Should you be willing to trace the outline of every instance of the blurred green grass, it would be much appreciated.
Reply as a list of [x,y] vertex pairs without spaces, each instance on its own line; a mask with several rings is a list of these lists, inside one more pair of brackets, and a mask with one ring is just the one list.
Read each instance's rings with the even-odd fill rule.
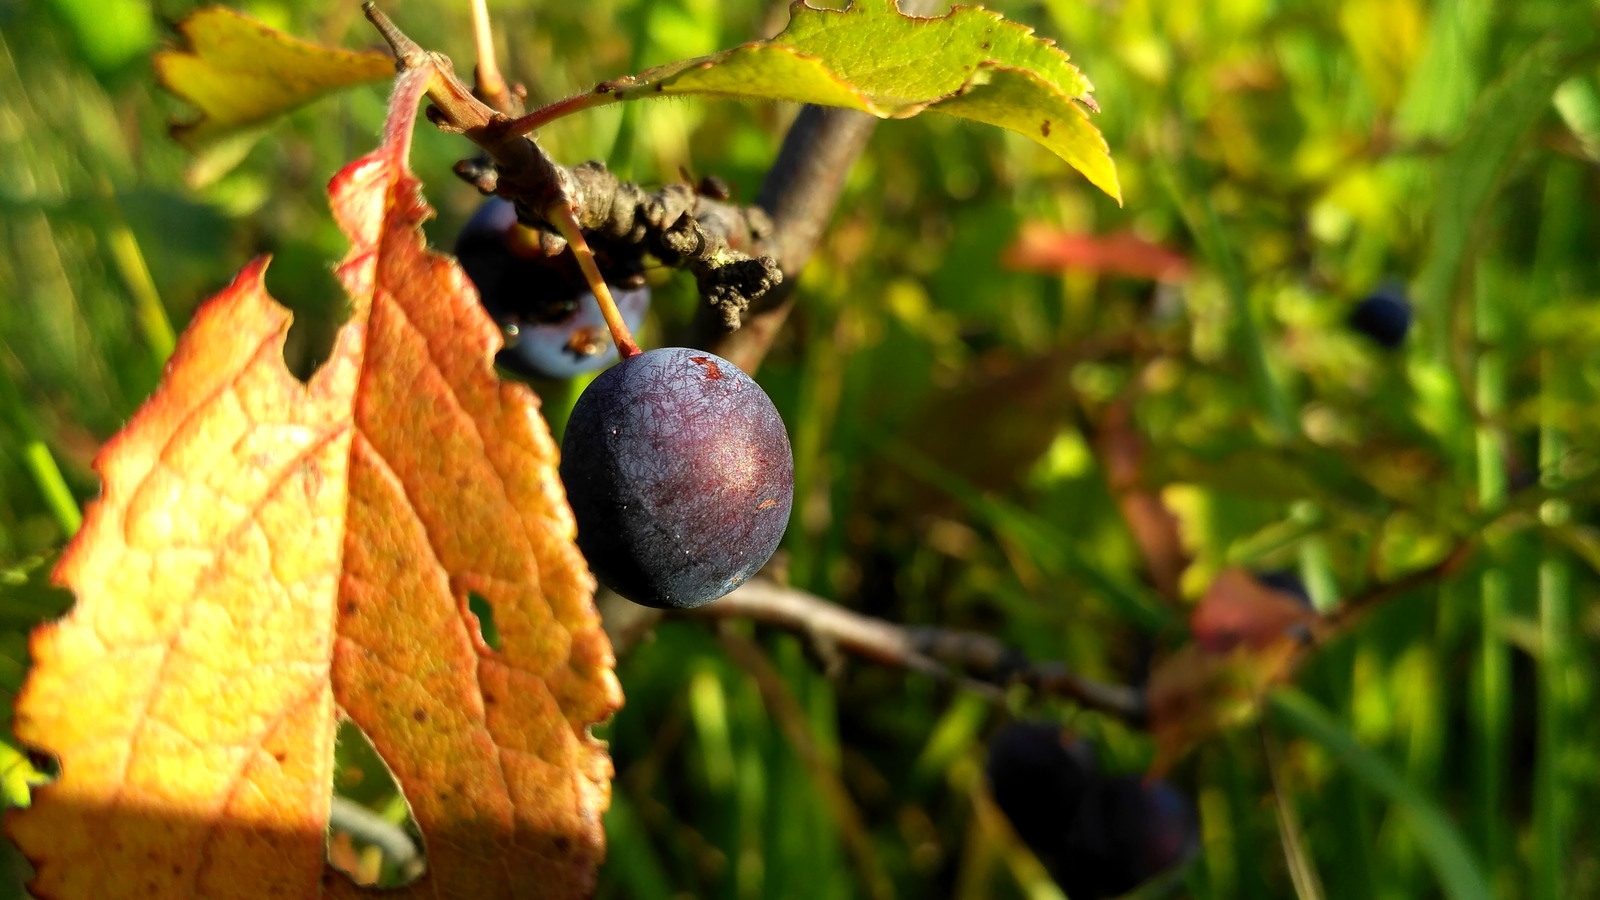
[[[1059,41],[1092,79],[1128,201],[1121,210],[1031,141],[935,116],[880,125],[810,270],[789,330],[759,374],[787,420],[796,450],[797,507],[785,545],[793,584],[893,621],[980,628],[1095,677],[1131,682],[1173,639],[1092,447],[1107,405],[1127,399],[1148,447],[1147,477],[1180,513],[1195,561],[1181,582],[1192,597],[1225,565],[1299,570],[1324,603],[1433,562],[1464,537],[1483,543],[1471,567],[1396,599],[1316,657],[1264,720],[1281,750],[1276,784],[1302,827],[1303,856],[1330,898],[1504,897],[1549,900],[1600,896],[1599,531],[1595,469],[1600,405],[1600,11],[1588,0],[1006,1],[996,7]],[[21,685],[28,626],[64,608],[38,576],[97,490],[89,462],[155,384],[174,327],[253,254],[272,252],[269,288],[297,313],[290,363],[306,372],[342,314],[330,266],[345,250],[325,210],[326,178],[372,144],[383,112],[380,88],[330,98],[290,117],[215,185],[191,191],[165,122],[184,111],[154,88],[147,56],[192,4],[21,0],[0,7],[0,687]],[[671,621],[620,665],[629,704],[606,730],[617,764],[605,897],[1057,896],[977,799],[983,738],[1005,713],[1056,716],[1095,740],[1110,767],[1139,771],[1152,757],[1146,736],[1096,714],[1017,695],[1006,712],[920,677],[854,663],[830,680],[794,637],[758,635],[794,704],[774,707],[704,626]],[[783,7],[746,0],[642,0],[572,4],[498,0],[503,65],[543,101],[622,73],[775,31]],[[753,199],[793,109],[675,101],[586,114],[542,136],[562,162],[601,158],[646,183],[714,172]],[[1176,881],[1146,893],[1223,900],[1294,896],[1262,743],[1241,732],[1211,742],[1176,772],[1202,810],[1205,851]],[[1004,270],[998,255],[1026,221],[1081,231],[1129,230],[1187,252],[1200,266],[1180,288],[1075,270],[1056,277]],[[1383,353],[1344,325],[1352,304],[1389,277],[1410,283],[1420,325],[1400,353]],[[412,158],[440,212],[429,233],[445,247],[478,198],[448,173],[464,144],[424,128]],[[293,33],[358,47],[377,43],[354,7],[284,0],[240,7]],[[470,57],[466,4],[393,3],[392,14],[464,67]],[[688,282],[663,274],[648,339],[659,344],[684,327],[694,302]],[[843,786],[851,808],[829,804],[827,782]],[[0,758],[8,798],[21,768]]]

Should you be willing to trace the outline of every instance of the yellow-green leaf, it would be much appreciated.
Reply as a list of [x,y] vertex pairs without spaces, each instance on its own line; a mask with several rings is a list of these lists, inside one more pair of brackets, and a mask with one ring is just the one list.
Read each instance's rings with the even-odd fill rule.
[[[219,150],[234,162],[243,155],[239,143],[273,119],[330,91],[394,77],[394,60],[385,53],[351,51],[317,45],[293,38],[227,8],[211,7],[197,11],[179,25],[188,49],[164,51],[155,55],[156,74],[165,88],[200,109],[197,120],[173,127],[174,137],[207,161],[209,152]],[[232,164],[224,159],[201,165],[200,170],[222,168]]]
[[771,40],[751,43],[708,57],[674,63],[600,86],[591,104],[656,96],[692,94],[801,102],[857,109],[882,118],[905,118],[929,109],[1014,130],[1043,144],[1120,202],[1116,171],[1103,137],[1089,121],[1092,85],[1052,41],[1035,36],[1032,29],[978,7],[958,7],[940,18],[903,16],[891,0],[859,0],[845,11],[817,9],[800,0],[794,4],[789,28]]

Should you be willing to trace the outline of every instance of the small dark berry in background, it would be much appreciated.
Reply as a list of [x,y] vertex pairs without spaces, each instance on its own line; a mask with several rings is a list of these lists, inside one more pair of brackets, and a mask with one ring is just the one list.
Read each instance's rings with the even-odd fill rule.
[[1402,287],[1397,284],[1389,284],[1379,289],[1358,304],[1352,311],[1349,317],[1350,327],[1387,349],[1396,349],[1402,345],[1412,324],[1413,312]]
[[[455,253],[489,315],[507,332],[508,344],[496,357],[497,364],[522,377],[562,379],[601,369],[617,359],[617,352],[596,300],[569,254],[551,259],[541,255],[531,232],[519,226],[512,202],[492,197],[481,206],[458,236]],[[639,330],[651,301],[649,287],[629,287],[607,282],[630,330]],[[633,278],[606,273],[622,282]]]
[[560,472],[577,522],[579,546],[599,581],[633,602],[660,608],[692,608],[720,598],[756,573],[772,557],[786,529],[793,498],[793,461],[785,427],[770,399],[751,378],[729,362],[699,349],[662,348],[628,358],[600,375],[578,399],[563,437]]
[[1256,579],[1265,586],[1293,597],[1308,609],[1314,609],[1314,604],[1303,581],[1296,573],[1285,570],[1275,570],[1255,574]]
[[1160,779],[1147,782],[1135,776],[1108,776],[1100,773],[1092,747],[1082,740],[1068,736],[1055,724],[1039,722],[1010,722],[990,741],[986,772],[992,797],[1024,842],[1034,851],[1066,894],[1074,900],[1101,900],[1126,894],[1146,882],[1183,864],[1199,850],[1198,820],[1192,804],[1176,787]]

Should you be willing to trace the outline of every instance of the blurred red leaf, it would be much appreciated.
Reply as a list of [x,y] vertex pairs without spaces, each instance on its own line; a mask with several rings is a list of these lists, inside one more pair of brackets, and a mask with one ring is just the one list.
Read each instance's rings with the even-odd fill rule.
[[1190,629],[1197,642],[1210,652],[1225,653],[1241,645],[1261,651],[1283,637],[1305,638],[1321,619],[1312,609],[1287,593],[1268,587],[1246,570],[1235,568],[1223,571],[1216,577],[1190,615]]
[[1084,271],[1175,283],[1187,280],[1193,267],[1186,257],[1161,245],[1147,241],[1130,231],[1121,231],[1106,235],[1076,234],[1058,230],[1036,222],[1025,223],[1018,238],[1002,253],[1002,264],[1013,270],[1045,272]]
[[1189,619],[1196,640],[1178,650],[1153,671],[1147,690],[1151,731],[1158,747],[1152,774],[1159,776],[1197,744],[1226,729],[1254,720],[1269,688],[1290,678],[1321,618],[1288,594],[1266,587],[1244,569],[1229,569],[1217,576]]

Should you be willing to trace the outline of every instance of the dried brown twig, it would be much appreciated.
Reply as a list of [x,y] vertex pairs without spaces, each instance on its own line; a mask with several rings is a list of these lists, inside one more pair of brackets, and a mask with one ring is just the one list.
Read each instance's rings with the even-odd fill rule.
[[[814,595],[758,577],[713,604],[671,614],[685,619],[746,620],[806,637],[820,657],[836,665],[844,654],[923,674],[979,692],[995,700],[1002,699],[1004,686],[1021,683],[1043,694],[1071,698],[1083,706],[1136,722],[1145,716],[1143,693],[1134,687],[1098,682],[1080,675],[1057,662],[1031,662],[1022,652],[989,635],[966,630],[926,626],[905,626],[857,613]],[[611,595],[601,601],[602,616],[618,653],[624,653],[660,621],[662,615]]]
[[[672,184],[652,193],[615,177],[601,163],[592,162],[570,169],[557,164],[533,138],[512,131],[512,118],[484,102],[456,77],[451,61],[414,43],[369,0],[362,9],[391,47],[402,70],[431,67],[436,76],[430,85],[428,119],[442,130],[461,134],[483,150],[482,156],[459,163],[455,172],[485,194],[496,194],[514,202],[522,222],[540,230],[546,251],[554,254],[564,248],[559,226],[569,208],[586,235],[614,255],[650,253],[666,264],[686,268],[694,274],[701,291],[726,328],[737,328],[744,309],[783,280],[777,260],[745,252],[771,234],[770,221],[760,209],[736,207],[686,185]],[[492,83],[484,87],[489,94],[509,97]]]

